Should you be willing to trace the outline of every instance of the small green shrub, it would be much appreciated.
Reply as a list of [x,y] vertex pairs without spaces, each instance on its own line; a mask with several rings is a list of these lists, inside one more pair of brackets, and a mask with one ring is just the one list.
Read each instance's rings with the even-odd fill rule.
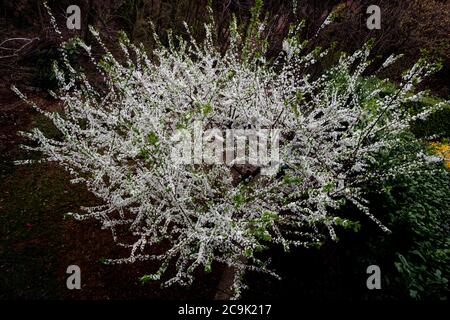
[[[392,274],[387,282],[406,290],[413,299],[446,299],[448,294],[448,281],[450,274],[450,201],[449,193],[450,187],[450,176],[448,171],[439,163],[421,169],[381,183],[376,183],[370,187],[372,193],[377,195],[373,197],[372,202],[378,211],[383,211],[387,225],[392,231],[392,237],[389,241],[389,255],[395,254],[396,260],[394,264],[399,274],[396,276]],[[410,136],[407,136],[397,149],[395,158],[391,154],[390,159],[406,157],[422,150],[422,146]],[[377,170],[382,170],[385,163],[384,156],[380,157]],[[375,246],[374,250],[378,250]]]

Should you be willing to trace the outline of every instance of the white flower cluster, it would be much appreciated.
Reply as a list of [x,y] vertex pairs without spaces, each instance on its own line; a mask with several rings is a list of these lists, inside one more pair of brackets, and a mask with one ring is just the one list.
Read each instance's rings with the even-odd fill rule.
[[[350,222],[337,216],[338,209],[346,202],[353,204],[383,228],[382,224],[370,214],[360,188],[369,175],[368,168],[376,152],[395,144],[397,137],[410,123],[400,107],[410,96],[419,79],[428,73],[429,67],[421,61],[408,72],[396,93],[383,95],[380,86],[368,89],[361,82],[363,72],[368,65],[369,46],[349,56],[342,56],[335,66],[315,78],[308,73],[309,67],[327,53],[319,50],[306,54],[294,28],[283,45],[287,51],[274,61],[265,59],[267,44],[264,38],[264,24],[258,25],[254,34],[244,40],[233,20],[227,52],[220,52],[214,44],[213,25],[206,25],[206,39],[199,44],[192,36],[189,41],[169,34],[169,45],[162,45],[155,34],[158,47],[149,57],[143,48],[131,44],[124,36],[120,43],[124,58],[120,62],[103,45],[97,32],[92,33],[107,52],[99,62],[92,58],[90,46],[77,42],[92,59],[103,82],[89,82],[88,77],[71,66],[66,55],[61,69],[55,63],[55,73],[60,84],[56,97],[62,101],[64,112],[52,113],[33,106],[52,120],[61,133],[61,139],[49,139],[38,128],[25,135],[38,144],[32,149],[42,152],[48,160],[58,162],[72,174],[74,183],[83,183],[103,202],[102,206],[83,208],[85,212],[72,214],[77,219],[95,218],[111,231],[116,243],[129,249],[129,257],[108,260],[109,264],[153,260],[161,267],[147,278],[163,281],[164,285],[192,283],[195,269],[211,270],[213,262],[220,262],[236,269],[235,290],[239,293],[242,286],[242,272],[246,270],[263,271],[276,276],[268,267],[267,261],[260,261],[257,253],[271,244],[280,244],[287,250],[292,246],[309,246],[321,241],[327,233],[335,237],[335,226]],[[280,170],[275,176],[259,175],[259,167],[176,163],[171,160],[171,137],[176,129],[193,129],[194,123],[203,123],[203,128],[268,130],[276,128],[280,130]],[[168,278],[165,271],[172,263],[175,267]]]

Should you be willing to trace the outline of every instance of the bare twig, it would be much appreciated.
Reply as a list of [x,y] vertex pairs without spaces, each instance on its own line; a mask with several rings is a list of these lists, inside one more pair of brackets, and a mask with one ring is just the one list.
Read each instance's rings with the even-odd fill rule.
[[[13,57],[17,57],[28,47],[35,41],[40,40],[38,39],[40,38],[37,37],[33,38],[13,38],[7,39],[0,43],[0,52],[3,51],[8,51],[8,54],[4,55],[0,55],[0,59],[4,59]],[[25,42],[21,46],[17,48],[13,47],[5,47],[4,45],[10,42]]]

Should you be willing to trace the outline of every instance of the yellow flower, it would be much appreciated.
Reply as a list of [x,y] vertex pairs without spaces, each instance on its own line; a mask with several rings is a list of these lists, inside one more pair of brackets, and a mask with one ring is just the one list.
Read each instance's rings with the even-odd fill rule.
[[432,151],[437,155],[443,158],[444,160],[444,164],[447,169],[450,169],[450,145],[448,144],[443,143],[439,142],[432,142],[431,145]]

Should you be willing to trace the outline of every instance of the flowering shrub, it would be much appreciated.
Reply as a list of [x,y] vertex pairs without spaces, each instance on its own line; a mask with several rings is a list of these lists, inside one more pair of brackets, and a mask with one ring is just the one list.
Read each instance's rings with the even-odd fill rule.
[[[206,39],[199,43],[192,37],[188,40],[168,34],[169,46],[163,46],[155,34],[158,47],[149,55],[122,35],[120,44],[124,57],[123,61],[115,58],[103,44],[100,35],[94,30],[90,30],[106,53],[99,61],[94,59],[89,46],[77,39],[71,41],[87,52],[103,80],[99,86],[73,67],[63,52],[63,66],[53,65],[60,86],[54,97],[61,100],[64,110],[60,113],[47,112],[30,102],[39,111],[51,119],[62,135],[62,139],[51,139],[37,129],[23,134],[38,145],[28,149],[42,152],[47,160],[58,162],[74,176],[72,183],[83,183],[104,203],[100,206],[84,208],[82,213],[69,213],[76,219],[97,219],[112,235],[117,244],[129,249],[129,257],[106,260],[110,263],[129,263],[154,259],[161,268],[142,279],[161,280],[170,264],[175,264],[175,273],[164,279],[163,285],[192,283],[197,268],[210,271],[214,262],[223,263],[236,269],[234,288],[237,297],[243,285],[242,276],[247,269],[277,275],[268,268],[268,261],[261,261],[256,254],[272,243],[281,245],[287,250],[292,246],[315,246],[328,234],[335,239],[335,226],[351,227],[354,223],[338,216],[338,209],[346,202],[352,203],[384,230],[389,231],[369,211],[361,187],[369,179],[384,177],[409,170],[426,158],[421,154],[381,174],[367,170],[378,151],[391,148],[412,120],[427,116],[433,109],[411,116],[404,112],[399,106],[422,95],[412,93],[422,78],[433,72],[436,66],[420,61],[404,74],[402,83],[394,93],[382,94],[382,82],[368,87],[362,75],[369,65],[370,44],[351,55],[343,55],[337,64],[316,78],[308,74],[308,68],[329,52],[318,49],[305,53],[307,42],[299,39],[299,28],[292,28],[283,45],[283,51],[276,60],[266,60],[265,24],[258,21],[256,9],[246,34],[239,33],[235,19],[230,26],[231,33],[227,52],[220,52],[215,43],[213,24],[206,25]],[[259,175],[259,167],[224,163],[219,165],[181,164],[172,159],[173,136],[176,129],[193,130],[194,123],[201,123],[204,129],[280,129],[278,170],[272,175]],[[383,67],[395,61],[392,56]],[[25,95],[14,89],[25,100]]]

